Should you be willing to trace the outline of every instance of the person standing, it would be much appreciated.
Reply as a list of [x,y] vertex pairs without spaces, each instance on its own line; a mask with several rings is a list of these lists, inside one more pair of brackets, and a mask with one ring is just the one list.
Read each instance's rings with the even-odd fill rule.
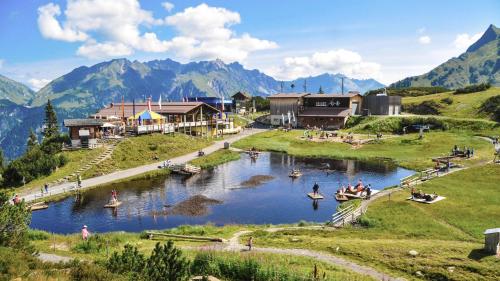
[[77,182],[79,189],[82,185],[82,180],[80,174],[78,174],[77,177]]
[[47,183],[44,184],[45,193],[49,194],[48,193],[48,189],[49,187]]
[[317,182],[316,181],[313,187],[313,191],[314,195],[317,195],[319,190],[319,186]]
[[90,234],[86,225],[83,225],[81,232],[82,236],[82,240],[87,241]]

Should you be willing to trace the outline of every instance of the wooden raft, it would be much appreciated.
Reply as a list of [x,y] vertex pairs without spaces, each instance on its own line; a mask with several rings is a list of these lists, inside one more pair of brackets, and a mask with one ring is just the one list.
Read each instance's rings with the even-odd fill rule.
[[104,204],[104,208],[115,208],[121,205],[123,203],[119,201],[115,202],[117,203],[109,203],[105,205]]
[[314,200],[320,199],[324,199],[324,196],[319,193],[315,194],[312,192],[310,193],[308,193],[307,196]]

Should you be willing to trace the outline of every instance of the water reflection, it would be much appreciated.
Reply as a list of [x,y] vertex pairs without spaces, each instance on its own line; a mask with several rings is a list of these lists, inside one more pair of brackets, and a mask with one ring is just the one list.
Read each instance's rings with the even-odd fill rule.
[[[373,188],[378,189],[398,183],[400,178],[410,175],[411,171],[400,168],[387,161],[377,161],[369,162],[350,160],[337,160],[313,158],[301,158],[279,153],[263,153],[255,160],[243,154],[240,160],[227,163],[189,178],[174,176],[116,184],[91,190],[75,197],[69,198],[50,204],[48,209],[33,213],[31,227],[61,233],[77,232],[85,223],[94,231],[140,231],[146,229],[159,229],[173,227],[183,224],[203,224],[209,222],[219,225],[235,223],[274,224],[296,222],[302,220],[322,222],[328,220],[335,211],[337,203],[332,195],[341,184],[353,183],[360,177],[366,184],[371,183]],[[171,209],[196,195],[221,201],[221,204],[206,206],[206,212],[199,212],[203,205],[192,205],[194,216],[184,215],[173,215]],[[269,175],[274,178],[256,187],[244,188],[240,184],[257,175]],[[117,190],[122,205],[115,209],[104,209],[113,189]],[[326,197],[322,200],[311,200],[306,196],[315,181],[320,185],[320,192]],[[293,168],[300,168],[304,175],[296,179],[289,178],[288,173]]]

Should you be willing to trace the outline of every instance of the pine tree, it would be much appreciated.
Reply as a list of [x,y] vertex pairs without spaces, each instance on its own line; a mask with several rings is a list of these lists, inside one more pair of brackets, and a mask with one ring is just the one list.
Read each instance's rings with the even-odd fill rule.
[[44,138],[50,139],[51,138],[59,135],[59,128],[56,114],[50,100],[49,99],[45,108],[45,123]]
[[27,146],[28,150],[30,150],[34,147],[38,146],[38,139],[35,133],[31,127],[30,130],[30,134],[28,139]]
[[4,158],[3,151],[0,147],[0,172],[3,171],[4,165]]
[[189,279],[189,269],[190,267],[189,262],[186,258],[182,256],[182,251],[173,246],[173,241],[169,240],[166,245],[160,246],[160,243],[157,243],[148,261],[142,276],[145,280],[152,281],[160,280],[171,281],[183,281]]
[[324,94],[324,92],[322,88],[322,86],[320,86],[318,92],[318,94]]

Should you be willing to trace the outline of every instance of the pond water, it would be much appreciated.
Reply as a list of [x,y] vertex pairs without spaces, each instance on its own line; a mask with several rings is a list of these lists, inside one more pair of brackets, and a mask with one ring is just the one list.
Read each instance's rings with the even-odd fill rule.
[[[319,222],[327,222],[335,211],[338,203],[333,196],[340,184],[355,183],[361,178],[365,184],[371,183],[373,189],[379,189],[399,183],[399,179],[412,174],[412,171],[401,168],[388,161],[374,161],[338,160],[295,157],[280,153],[262,153],[255,161],[245,154],[238,160],[224,164],[191,177],[176,175],[149,180],[132,181],[89,190],[78,196],[73,196],[49,204],[49,209],[33,212],[31,227],[57,233],[69,233],[78,232],[84,223],[94,232],[121,231],[132,231],[136,232],[148,229],[164,229],[186,224],[201,224],[212,223],[216,225],[233,224],[271,224],[294,223],[301,220]],[[305,195],[311,191],[315,180],[320,186],[320,191],[326,198],[315,203]],[[112,189],[117,190],[122,205],[115,209],[102,208],[108,202]],[[273,178],[256,186],[244,187],[242,183],[257,175],[273,176]],[[288,177],[288,172],[294,167],[302,169],[303,176],[294,180]],[[199,198],[219,200],[218,204],[201,204]],[[326,165],[330,169],[327,174]]]

